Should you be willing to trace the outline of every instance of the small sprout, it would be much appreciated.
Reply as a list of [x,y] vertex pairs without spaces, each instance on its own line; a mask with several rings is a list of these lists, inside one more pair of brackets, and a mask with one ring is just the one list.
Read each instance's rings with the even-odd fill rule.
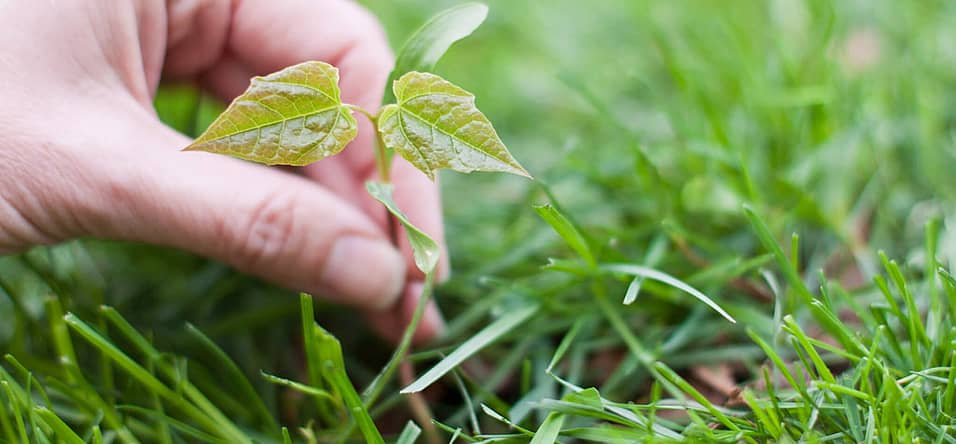
[[[312,61],[294,65],[267,76],[253,78],[248,89],[234,100],[206,131],[184,150],[213,152],[271,165],[303,166],[341,152],[357,134],[357,125],[351,111],[357,111],[371,119],[380,135],[376,153],[380,176],[386,180],[389,176],[390,150],[396,152],[433,180],[436,170],[446,168],[466,173],[474,171],[506,172],[531,178],[530,174],[512,157],[489,121],[477,108],[472,94],[434,74],[412,71],[395,80],[391,86],[398,103],[386,105],[375,115],[357,106],[343,103],[340,98],[338,69],[326,63]],[[413,248],[416,266],[427,274],[438,264],[439,249],[437,243],[408,220],[393,201],[391,184],[369,182],[366,189],[403,225]]]

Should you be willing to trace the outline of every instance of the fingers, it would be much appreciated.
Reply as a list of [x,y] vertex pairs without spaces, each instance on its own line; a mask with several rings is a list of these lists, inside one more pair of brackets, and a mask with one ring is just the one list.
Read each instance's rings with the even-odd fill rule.
[[[385,81],[392,65],[392,56],[380,26],[373,16],[354,2],[337,0],[283,0],[275,2],[241,2],[233,13],[226,54],[205,76],[204,83],[227,98],[237,95],[246,87],[250,76],[267,73],[307,60],[325,60],[340,68],[342,100],[361,106],[373,112],[379,107]],[[320,162],[304,168],[307,175],[365,210],[369,217],[386,227],[385,213],[379,204],[365,194],[363,182],[374,176],[374,144],[375,130],[367,119],[360,117],[358,137],[343,154],[336,157],[344,162]],[[439,268],[439,278],[447,277],[449,266],[445,248],[438,187],[401,158],[396,158],[393,174],[398,204],[413,222],[442,245],[443,253]],[[421,279],[421,274],[409,259],[409,275]],[[411,252],[403,236],[399,236],[403,243],[403,250],[410,260]]]
[[[95,236],[136,240],[178,247],[216,258],[287,287],[317,294],[335,301],[369,309],[383,309],[394,304],[404,286],[405,261],[382,230],[361,211],[311,181],[275,170],[207,153],[175,151],[189,141],[158,123],[149,122],[117,129],[113,139],[136,145],[154,145],[142,150],[132,150],[127,146],[110,147],[109,151],[114,154],[99,170],[100,179],[96,191],[102,202],[92,214],[91,227]],[[135,152],[135,158],[124,153]]]
[[[369,323],[378,334],[384,338],[393,342],[399,342],[406,327],[411,321],[424,285],[420,282],[408,285],[395,308],[387,310],[368,310],[365,315]],[[445,329],[445,323],[434,300],[430,300],[413,337],[413,345],[420,345],[424,344],[441,334]]]
[[[308,60],[325,61],[339,67],[342,101],[363,107],[374,113],[380,105],[384,84],[392,65],[392,55],[380,25],[374,17],[355,2],[343,0],[279,0],[272,2],[234,1],[221,54],[212,64],[202,58],[210,52],[178,50],[182,43],[170,49],[169,60],[182,59],[167,63],[167,70],[173,65],[177,76],[199,77],[205,87],[226,99],[234,98],[247,87],[250,77],[276,71],[285,67]],[[316,163],[303,169],[306,175],[358,208],[383,231],[388,227],[385,209],[364,192],[364,182],[375,176],[374,146],[375,130],[367,119],[358,117],[358,136],[343,153],[328,161]],[[440,203],[437,186],[403,160],[396,158],[392,179],[396,186],[396,201],[412,221],[442,245],[442,254],[437,276],[441,280],[448,276],[448,257],[444,242]],[[415,267],[411,251],[403,233],[399,233],[400,247],[406,260],[406,274],[410,283],[421,282],[423,276]],[[400,307],[415,306],[418,294],[406,292]],[[219,40],[183,37],[177,41],[200,43]],[[387,318],[399,323],[404,309],[398,309],[395,314]],[[404,324],[400,323],[390,329],[401,332]],[[204,19],[179,21],[194,25]],[[207,17],[205,21],[211,23],[216,21]],[[205,17],[195,12],[194,17]]]
[[[190,43],[196,46],[208,46],[199,30],[174,33],[194,36],[179,39],[180,43],[171,48],[167,63],[167,74],[173,66],[172,75],[178,77],[199,77],[205,87],[229,101],[248,86],[250,77],[274,72],[288,66],[310,60],[318,60],[330,63],[339,69],[342,100],[375,112],[379,105],[385,81],[392,65],[392,55],[380,25],[370,13],[354,2],[342,0],[277,0],[272,2],[236,1],[232,10],[222,48],[218,50],[219,57],[210,63],[198,54],[198,50],[187,51],[177,49]],[[360,173],[356,177],[363,177],[374,168],[373,142],[374,133],[367,119],[359,118],[359,137],[351,144],[353,148],[335,157],[348,163],[351,169]],[[192,20],[177,20],[194,29],[205,15],[194,11]]]

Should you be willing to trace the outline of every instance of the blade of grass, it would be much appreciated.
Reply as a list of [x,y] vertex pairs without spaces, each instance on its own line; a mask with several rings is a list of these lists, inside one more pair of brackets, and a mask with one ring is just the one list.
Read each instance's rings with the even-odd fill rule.
[[187,436],[192,437],[200,442],[207,443],[228,444],[231,442],[202,431],[188,424],[165,415],[163,412],[130,405],[119,406],[124,410],[150,418],[160,423],[167,424],[172,428]]
[[578,229],[561,213],[553,205],[547,204],[546,205],[536,206],[534,208],[538,213],[564,240],[592,269],[596,266],[596,259],[589,245],[584,237]]
[[531,305],[509,312],[473,336],[411,384],[403,389],[400,393],[411,393],[420,392],[483,348],[511,331],[538,311],[538,305]]
[[[26,427],[20,407],[20,402],[14,394],[11,385],[8,381],[0,381],[0,385],[4,388],[7,398],[10,402],[12,413],[16,423],[21,443],[28,443]],[[16,442],[15,438],[10,440],[11,443]]]
[[84,440],[79,436],[64,422],[52,411],[42,406],[38,406],[33,409],[42,419],[45,423],[53,429],[58,439],[58,441],[66,444],[85,444]]
[[348,377],[345,368],[341,345],[336,338],[320,326],[314,323],[315,345],[321,360],[323,375],[329,384],[342,398],[348,410],[352,415],[367,443],[372,444],[384,444],[384,440],[371,418],[366,407]]
[[392,82],[405,73],[411,71],[432,71],[439,60],[452,44],[472,34],[484,21],[488,12],[488,7],[480,3],[466,3],[445,10],[435,15],[411,35],[398,52],[394,68],[390,74],[384,94],[383,103],[392,103],[395,99],[392,89]]
[[319,389],[312,386],[269,374],[261,370],[261,376],[267,381],[271,383],[288,387],[306,394],[324,399],[337,404],[339,401],[332,394],[325,390]]
[[736,320],[711,299],[696,289],[674,277],[662,272],[653,269],[638,265],[630,264],[603,264],[599,267],[603,270],[618,273],[622,273],[654,280],[669,285],[682,291],[694,297],[705,304],[733,324]]
[[767,225],[754,209],[748,205],[744,205],[743,208],[745,214],[750,221],[753,228],[756,232],[758,238],[765,248],[771,252],[776,260],[779,268],[784,274],[791,287],[801,298],[804,303],[810,303],[814,298],[800,276],[798,271],[793,265],[790,258],[786,255],[771,233]]
[[555,351],[554,354],[545,371],[547,373],[551,373],[555,365],[559,362],[566,352],[586,321],[589,319],[586,318],[578,318],[571,328],[566,334]]
[[565,415],[559,413],[551,412],[538,428],[534,436],[530,442],[530,444],[553,444],[556,442],[559,435],[565,419]]
[[657,361],[654,365],[658,373],[665,379],[678,387],[707,409],[720,423],[732,430],[738,432],[742,432],[738,425],[713,405],[713,403],[665,364]]
[[[321,359],[319,355],[316,340],[313,301],[312,296],[305,293],[300,293],[300,307],[301,323],[304,341],[304,348],[306,356],[306,365],[309,376],[309,384],[320,390],[326,387],[322,375],[322,371]],[[316,398],[316,405],[318,409],[320,421],[327,425],[335,425],[337,421],[329,406],[321,399]]]
[[246,406],[251,408],[256,414],[264,429],[271,430],[278,430],[279,426],[271,413],[257,393],[249,380],[238,366],[217,344],[191,323],[186,323],[186,332],[195,339],[206,353],[218,364],[216,368],[224,373],[223,379],[234,383]]
[[[0,380],[0,388],[4,389],[0,393],[0,429],[2,429],[5,438],[7,442],[12,443],[17,442],[15,432],[13,426],[9,420],[14,417],[13,411],[8,411],[7,400],[11,398],[6,392],[8,385],[5,381]],[[18,419],[22,422],[22,417]],[[12,405],[10,409],[12,410]]]
[[384,388],[390,381],[401,362],[405,357],[410,347],[419,323],[432,296],[434,283],[434,271],[425,274],[425,279],[421,293],[411,320],[406,328],[398,345],[387,363],[376,377],[364,391],[362,397],[366,408],[370,408],[380,395]]
[[101,412],[105,423],[110,429],[115,430],[121,442],[135,444],[140,443],[127,428],[123,425],[121,417],[115,410],[112,404],[106,402],[87,381],[79,367],[67,326],[63,319],[64,315],[59,299],[50,296],[44,302],[49,320],[51,335],[56,350],[59,356],[60,365],[64,370],[66,382],[82,391],[82,398],[77,399],[76,401],[95,411]]
[[[190,403],[179,394],[169,388],[109,341],[101,336],[97,331],[71,313],[67,313],[64,318],[67,325],[96,348],[108,356],[122,369],[146,388],[154,392],[165,399],[192,419],[203,426],[211,433],[220,435],[224,439],[236,443],[251,444],[250,440],[224,416],[207,401],[204,410]],[[182,387],[187,393],[196,391],[186,382]],[[197,393],[192,393],[191,398],[202,397]],[[146,338],[140,338],[143,342]],[[217,413],[212,415],[210,411]]]
[[421,433],[421,428],[417,426],[414,422],[408,421],[402,431],[397,440],[395,444],[414,444],[418,438]]
[[281,427],[281,432],[283,440],[283,444],[292,444],[292,440],[287,427]]

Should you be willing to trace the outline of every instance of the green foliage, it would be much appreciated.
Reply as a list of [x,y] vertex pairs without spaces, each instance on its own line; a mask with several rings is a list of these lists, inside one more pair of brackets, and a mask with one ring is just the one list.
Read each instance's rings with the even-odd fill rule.
[[401,393],[413,393],[420,392],[485,347],[504,335],[513,331],[537,311],[537,307],[531,306],[506,314],[477,333],[415,381],[403,389]]
[[434,180],[436,170],[446,168],[465,173],[476,171],[499,171],[531,177],[510,154],[487,119],[475,106],[473,95],[436,75],[427,73],[409,72],[394,82],[393,90],[397,99],[397,104],[385,105],[378,118],[378,129],[386,147],[395,151]]
[[384,205],[393,216],[405,227],[408,239],[413,250],[416,266],[424,273],[431,273],[437,265],[440,253],[440,249],[437,243],[426,234],[412,224],[393,200],[393,185],[369,181],[366,186],[369,195]]
[[[547,4],[499,1],[477,37],[460,42],[442,65],[407,69],[437,72],[476,93],[502,138],[518,148],[536,183],[497,175],[442,177],[454,275],[434,290],[448,320],[447,336],[407,357],[422,376],[501,320],[534,307],[534,312],[452,365],[422,393],[431,416],[413,416],[426,443],[431,418],[443,442],[531,442],[607,442],[951,442],[956,404],[956,230],[956,154],[952,136],[956,123],[956,75],[948,65],[956,35],[956,7],[946,2],[706,1],[586,2],[556,0]],[[365,438],[339,393],[325,381],[318,358],[312,379],[302,312],[294,295],[182,252],[84,240],[0,260],[0,347],[13,356],[0,366],[0,442],[53,442],[72,438],[44,408],[86,442],[132,442],[119,435],[124,428],[140,442],[223,442],[225,430],[190,412],[201,405],[187,396],[187,381],[249,439],[258,442],[364,442]],[[352,387],[376,388],[363,404],[386,442],[408,442],[410,408],[398,392],[406,383],[378,377],[390,350],[357,326],[355,312],[309,299],[307,325],[318,323],[338,336]],[[163,385],[148,385],[67,324],[75,361],[70,358],[50,295]],[[431,0],[372,0],[369,4],[399,43],[435,8]],[[163,89],[158,103],[166,120],[187,132],[214,119],[213,101]],[[182,326],[189,320],[234,361],[284,432],[268,424],[219,355]],[[602,268],[603,263],[658,271],[695,289],[738,321],[733,325],[674,285]],[[108,303],[158,354],[149,353],[99,305]],[[547,201],[568,223],[550,224],[532,209]],[[178,115],[168,102],[197,104]],[[569,226],[581,237],[570,243]]]
[[[356,136],[358,128],[350,110],[355,109],[367,115],[377,126],[382,146],[378,147],[380,174],[387,179],[390,161],[381,151],[386,149],[395,151],[433,180],[437,169],[447,168],[466,173],[474,171],[500,171],[531,177],[511,155],[486,117],[475,107],[473,95],[434,74],[410,71],[395,80],[392,87],[398,103],[385,105],[375,117],[367,111],[341,102],[338,84],[338,70],[325,62],[303,62],[264,77],[255,77],[246,91],[235,99],[223,113],[186,149],[226,154],[270,165],[306,165],[338,153]],[[433,63],[452,42],[463,35],[448,33],[457,25],[465,26],[464,35],[483,20],[486,8],[482,6],[455,10],[441,17],[416,38],[408,50],[414,52],[402,63],[422,65]]]
[[395,65],[388,79],[384,93],[384,103],[390,103],[396,100],[392,87],[393,82],[406,73],[414,71],[433,71],[436,65],[452,44],[472,34],[484,21],[487,16],[488,9],[486,5],[478,3],[467,3],[450,8],[439,13],[430,19],[409,37],[397,54]]
[[198,150],[226,154],[266,164],[306,165],[339,152],[357,135],[357,126],[349,108],[342,104],[338,85],[339,77],[337,68],[322,62],[305,62],[266,76],[254,78],[246,91],[235,99],[225,111],[185,150]]

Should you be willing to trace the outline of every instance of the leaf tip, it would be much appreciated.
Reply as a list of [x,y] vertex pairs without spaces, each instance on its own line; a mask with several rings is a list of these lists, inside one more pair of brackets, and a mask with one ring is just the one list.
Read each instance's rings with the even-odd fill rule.
[[533,176],[525,169],[521,166],[517,164],[516,172],[515,174],[526,178],[530,180],[535,180]]

